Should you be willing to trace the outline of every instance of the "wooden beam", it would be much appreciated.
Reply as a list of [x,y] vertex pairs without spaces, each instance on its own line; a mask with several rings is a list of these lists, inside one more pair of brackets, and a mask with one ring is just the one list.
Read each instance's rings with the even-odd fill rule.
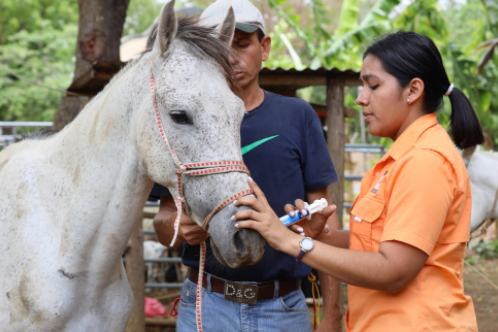
[[343,207],[344,199],[343,195],[344,189],[344,168],[345,130],[344,121],[345,117],[344,104],[344,89],[345,83],[344,78],[338,78],[333,76],[328,79],[326,104],[327,112],[327,142],[330,154],[339,178],[337,182],[333,184],[329,187],[332,202],[337,206],[336,212],[339,218],[340,226],[342,230]]
[[129,240],[130,247],[125,256],[125,260],[127,276],[134,296],[134,304],[130,318],[125,332],[145,332],[145,280],[143,252],[143,241],[142,218],[136,221],[136,226]]
[[307,76],[299,75],[259,75],[259,82],[260,86],[265,87],[303,87],[321,85],[326,85],[326,76],[322,74],[323,75],[305,75]]
[[[327,107],[324,105],[323,105],[312,103],[309,104],[312,106],[316,113],[325,117],[327,116]],[[345,117],[350,118],[356,118],[357,112],[354,108],[348,107],[346,109],[345,107],[344,113]]]

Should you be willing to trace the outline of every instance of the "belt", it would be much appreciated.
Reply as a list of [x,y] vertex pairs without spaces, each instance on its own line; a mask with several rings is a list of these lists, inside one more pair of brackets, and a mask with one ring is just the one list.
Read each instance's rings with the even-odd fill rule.
[[[275,291],[275,281],[265,282],[253,283],[253,285],[258,287],[257,300],[273,299]],[[289,279],[287,280],[279,280],[278,283],[279,283],[278,298],[292,292],[301,288],[301,279]],[[223,294],[225,293],[225,282],[226,280],[215,277],[216,276],[211,275],[211,290],[218,293]],[[199,270],[194,268],[189,268],[188,279],[196,284],[198,281],[198,276]],[[202,286],[207,289],[208,287],[208,275],[204,272],[203,282]],[[231,281],[227,281],[231,283]]]

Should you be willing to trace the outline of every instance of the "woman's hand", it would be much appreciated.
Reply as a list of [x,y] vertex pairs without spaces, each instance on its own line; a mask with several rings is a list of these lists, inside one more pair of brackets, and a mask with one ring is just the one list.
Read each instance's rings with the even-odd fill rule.
[[[336,205],[330,205],[321,212],[317,212],[312,215],[310,220],[305,219],[289,227],[292,231],[298,234],[305,236],[310,237],[314,239],[321,234],[324,229],[330,227],[327,225],[327,221],[332,215],[336,209]],[[293,217],[298,210],[304,215],[306,215],[306,211],[304,201],[297,199],[294,206],[290,204],[287,204],[284,209],[286,213]]]
[[264,194],[256,183],[249,177],[248,182],[255,194],[257,198],[251,197],[241,197],[233,204],[237,206],[244,205],[250,206],[255,210],[244,210],[236,213],[232,219],[235,221],[242,220],[234,226],[238,228],[249,228],[258,231],[268,242],[274,248],[281,251],[286,251],[286,244],[293,240],[297,243],[302,237],[294,233],[284,226],[278,217],[269,205]]

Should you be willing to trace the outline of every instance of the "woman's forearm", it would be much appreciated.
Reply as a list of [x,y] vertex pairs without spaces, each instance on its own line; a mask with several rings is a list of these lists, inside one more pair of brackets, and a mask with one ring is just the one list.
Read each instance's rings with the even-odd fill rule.
[[[323,243],[318,241],[314,241],[314,249],[304,255],[302,262],[335,278],[355,286],[385,291],[394,292],[405,286],[406,281],[399,272],[392,268],[392,264],[382,253],[376,252],[369,252],[345,249]],[[277,248],[295,257],[299,256],[300,250],[299,242],[302,237],[296,234],[286,242],[285,247]],[[349,231],[335,231],[340,234],[338,240],[332,241],[345,243],[344,236]]]
[[322,233],[315,239],[323,243],[340,248],[349,248],[349,241],[350,235],[349,230],[341,231],[334,228],[330,227],[329,232],[322,231]]

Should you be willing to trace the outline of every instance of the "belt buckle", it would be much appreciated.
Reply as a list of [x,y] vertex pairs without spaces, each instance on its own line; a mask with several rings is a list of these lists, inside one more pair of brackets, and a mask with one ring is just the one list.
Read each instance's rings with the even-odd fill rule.
[[225,281],[224,292],[224,299],[234,302],[250,304],[256,304],[258,296],[258,285],[233,282],[229,281]]

